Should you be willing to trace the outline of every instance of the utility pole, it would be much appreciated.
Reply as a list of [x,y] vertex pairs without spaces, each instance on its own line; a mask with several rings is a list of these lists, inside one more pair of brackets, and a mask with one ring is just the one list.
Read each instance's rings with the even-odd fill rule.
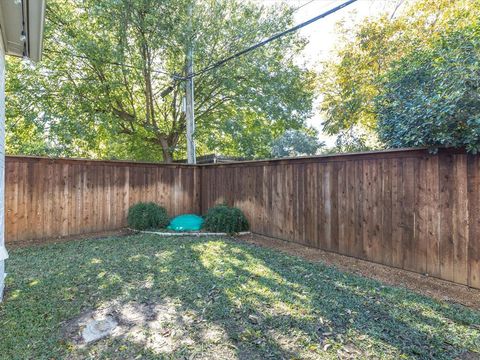
[[193,73],[193,39],[192,22],[193,0],[189,3],[188,14],[189,19],[188,30],[187,56],[187,64],[186,68],[187,78],[185,83],[186,89],[186,122],[187,152],[187,156],[188,164],[195,164],[196,162],[195,139],[194,141],[195,128],[194,105],[194,80],[192,75]]

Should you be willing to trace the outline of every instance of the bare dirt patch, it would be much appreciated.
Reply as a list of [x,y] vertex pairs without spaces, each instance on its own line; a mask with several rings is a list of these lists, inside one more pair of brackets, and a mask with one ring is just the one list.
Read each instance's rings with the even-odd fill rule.
[[114,303],[103,306],[99,309],[86,311],[79,316],[69,321],[64,325],[62,333],[65,341],[72,343],[78,346],[84,346],[86,342],[82,335],[85,328],[90,321],[108,318],[114,319],[117,324],[115,328],[108,336],[112,338],[123,337],[128,338],[134,342],[141,344],[157,352],[171,352],[175,342],[192,341],[185,336],[185,329],[189,322],[187,314],[178,313],[175,304],[167,300],[162,303],[154,303],[150,304],[131,302],[124,304],[120,304]]
[[[199,342],[211,345],[206,350],[217,352],[216,344],[224,346],[227,337],[223,328],[206,323],[199,315],[193,312],[179,310],[177,302],[168,299],[161,302],[151,303],[141,303],[135,302],[107,304],[98,309],[86,311],[65,323],[62,329],[62,336],[64,341],[80,349],[84,349],[89,345],[106,338],[112,340],[121,338],[145,348],[155,354],[161,355],[170,354],[183,346],[191,347]],[[100,337],[96,340],[90,341],[84,338],[85,330],[92,321],[101,321],[105,319],[111,319],[116,325],[108,335]],[[224,349],[220,353],[224,354],[229,352]]]
[[298,256],[311,261],[320,261],[344,271],[380,281],[389,285],[404,287],[409,289],[417,293],[431,297],[438,300],[459,304],[476,309],[480,309],[480,290],[457,284],[420,274],[358,259],[342,255],[308,247],[291,242],[254,234],[239,236],[235,237],[242,241],[260,246],[276,249],[292,255]]

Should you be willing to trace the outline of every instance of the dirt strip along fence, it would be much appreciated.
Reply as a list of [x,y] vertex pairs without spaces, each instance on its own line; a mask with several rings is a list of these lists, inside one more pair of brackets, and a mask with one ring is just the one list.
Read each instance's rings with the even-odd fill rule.
[[114,230],[125,227],[128,208],[135,203],[142,201],[151,201],[164,205],[172,216],[187,212],[198,213],[200,169],[183,165],[164,165],[115,161],[97,161],[6,156],[6,242],[7,246],[46,239]]
[[170,215],[185,213],[205,213],[213,205],[224,202],[242,209],[249,220],[252,232],[387,265],[421,273],[480,289],[480,156],[452,150],[443,150],[434,155],[419,149],[389,151],[290,159],[193,166],[177,164],[171,165],[108,161],[54,159],[8,156],[6,162],[6,247],[31,241],[120,229],[126,225],[126,217],[129,206],[140,201],[153,201],[166,207]]
[[224,202],[241,208],[248,217],[253,232],[399,268],[426,274],[458,283],[480,288],[480,157],[448,150],[432,155],[425,150],[409,150],[274,161],[248,162],[226,165],[204,166],[202,172],[202,212],[216,203]]

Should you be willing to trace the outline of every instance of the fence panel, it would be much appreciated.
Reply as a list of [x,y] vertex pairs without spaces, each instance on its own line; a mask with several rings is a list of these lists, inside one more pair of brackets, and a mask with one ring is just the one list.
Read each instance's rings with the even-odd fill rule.
[[203,195],[202,208],[203,212],[215,204],[225,201],[242,209],[249,220],[253,232],[408,270],[479,288],[480,282],[480,157],[453,150],[443,150],[434,155],[424,150],[402,150],[307,158],[210,165],[202,166]]
[[126,217],[129,206],[140,201],[153,201],[166,207],[170,215],[193,212],[199,212],[198,193],[200,168],[184,165],[166,165],[111,161],[98,161],[6,156],[6,238],[7,246],[32,240],[38,240],[113,230],[119,229],[126,226]]

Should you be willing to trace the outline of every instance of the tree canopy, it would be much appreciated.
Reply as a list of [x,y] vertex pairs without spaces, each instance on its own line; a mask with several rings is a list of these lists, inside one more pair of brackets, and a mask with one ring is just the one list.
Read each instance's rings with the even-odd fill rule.
[[[183,110],[186,44],[193,44],[195,69],[199,70],[274,33],[285,29],[293,23],[292,9],[287,6],[265,7],[238,0],[52,0],[47,2],[44,61],[36,65],[17,60],[9,60],[7,88],[7,151],[18,153],[171,161],[175,157],[184,157],[186,124]],[[198,153],[219,152],[228,155],[259,157],[268,155],[273,141],[288,129],[306,129],[305,120],[311,115],[315,75],[294,61],[306,43],[298,34],[293,34],[195,78],[196,141]],[[190,24],[187,10],[190,5],[194,7]]]
[[[470,152],[480,148],[478,113],[478,85],[480,71],[478,39],[478,20],[480,16],[480,2],[476,0],[427,0],[414,2],[398,17],[392,18],[386,15],[378,19],[368,19],[355,30],[342,25],[343,42],[336,52],[336,58],[326,63],[319,79],[319,87],[323,97],[321,108],[325,118],[324,129],[327,133],[336,135],[348,140],[351,133],[362,133],[360,140],[354,138],[356,142],[365,144],[368,137],[379,146],[401,147],[406,146],[449,146],[466,147]],[[376,139],[378,134],[381,142]]]
[[318,139],[318,133],[314,131],[307,133],[303,131],[295,130],[287,130],[284,134],[275,140],[272,147],[272,157],[293,157],[298,156],[313,155],[317,154],[320,149],[326,145]]
[[428,146],[433,148],[442,147],[452,147],[465,148],[468,152],[476,153],[480,151],[480,21],[474,24],[445,33],[427,47],[416,50],[405,56],[388,71],[380,88],[380,94],[375,101],[378,112],[378,130],[381,139],[390,147]]
[[[479,90],[480,66],[479,32],[480,0],[424,0],[409,2],[404,12],[369,19],[352,28],[346,22],[340,25],[341,41],[331,60],[323,64],[322,71],[317,74],[300,65],[298,59],[306,43],[299,33],[293,33],[195,78],[196,146],[199,155],[210,153],[250,158],[315,153],[320,147],[315,131],[307,126],[306,120],[311,117],[314,97],[320,94],[324,133],[337,136],[336,146],[328,151],[352,151],[383,147],[428,146],[435,148],[441,146],[463,147],[472,153],[480,150]],[[16,59],[9,59],[7,76],[7,152],[27,154],[168,161],[185,157],[186,118],[183,110],[187,44],[193,46],[195,70],[200,70],[292,25],[294,10],[284,3],[277,6],[261,6],[254,2],[238,0],[52,0],[47,3],[44,61],[35,65]],[[187,15],[191,5],[193,16]]]

